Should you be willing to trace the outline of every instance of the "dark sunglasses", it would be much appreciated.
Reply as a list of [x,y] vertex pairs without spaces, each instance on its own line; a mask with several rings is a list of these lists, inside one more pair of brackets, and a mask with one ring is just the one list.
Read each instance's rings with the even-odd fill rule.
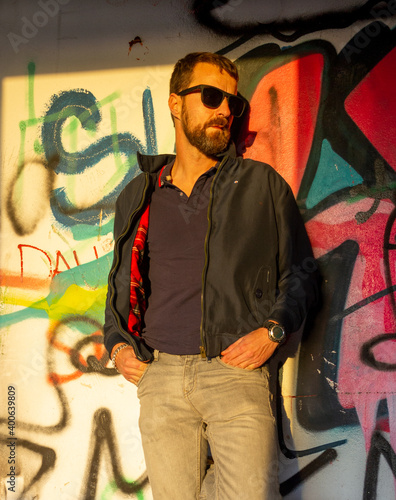
[[216,87],[205,85],[197,85],[182,91],[177,94],[179,96],[183,96],[200,91],[202,103],[206,106],[213,109],[218,108],[226,97],[228,101],[228,104],[231,114],[237,118],[241,116],[245,108],[245,103],[243,99],[236,95],[228,93]]

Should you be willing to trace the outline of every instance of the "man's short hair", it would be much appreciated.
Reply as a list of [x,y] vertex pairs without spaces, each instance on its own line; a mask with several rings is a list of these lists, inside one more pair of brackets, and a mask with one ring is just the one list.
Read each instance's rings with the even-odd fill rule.
[[239,77],[236,65],[230,60],[224,56],[208,52],[194,52],[187,55],[176,63],[170,80],[170,93],[178,93],[183,90],[187,89],[192,77],[193,71],[197,63],[208,63],[217,66],[221,71],[225,71],[238,82]]

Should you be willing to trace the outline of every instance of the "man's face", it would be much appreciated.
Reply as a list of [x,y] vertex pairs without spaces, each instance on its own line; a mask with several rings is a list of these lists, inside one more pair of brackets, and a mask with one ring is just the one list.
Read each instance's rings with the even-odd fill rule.
[[[208,108],[202,103],[200,92],[183,96],[181,115],[181,123],[184,133],[191,144],[207,156],[213,156],[225,150],[230,140],[230,129],[233,117],[230,113],[226,97],[217,109]],[[213,86],[232,94],[237,94],[237,82],[225,71],[221,72],[218,67],[208,63],[198,63],[194,69],[192,77],[188,87],[204,84]]]

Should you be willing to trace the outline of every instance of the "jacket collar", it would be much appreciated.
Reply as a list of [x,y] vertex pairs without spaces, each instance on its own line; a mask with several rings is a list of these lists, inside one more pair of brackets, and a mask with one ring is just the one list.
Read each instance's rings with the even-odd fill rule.
[[220,161],[226,156],[227,156],[233,159],[234,158],[236,158],[236,148],[234,142],[230,142],[230,143],[227,149],[215,156]]
[[168,154],[154,155],[143,155],[138,150],[137,155],[138,163],[140,168],[143,172],[154,173],[158,172],[163,166],[171,162],[175,159],[175,155]]

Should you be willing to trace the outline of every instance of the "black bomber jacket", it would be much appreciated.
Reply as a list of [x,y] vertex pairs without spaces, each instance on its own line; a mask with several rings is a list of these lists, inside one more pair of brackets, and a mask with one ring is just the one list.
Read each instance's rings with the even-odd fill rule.
[[[285,180],[269,165],[252,160],[236,157],[231,147],[222,157],[212,182],[208,212],[208,226],[205,242],[205,262],[202,274],[201,317],[201,351],[204,356],[214,357],[242,336],[262,326],[267,319],[275,320],[283,326],[288,334],[298,330],[306,317],[309,308],[317,299],[317,270],[307,233],[292,192]],[[132,345],[139,360],[145,361],[152,360],[152,351],[140,336],[139,326],[131,331],[131,315],[142,316],[135,324],[141,325],[144,320],[144,310],[149,298],[144,245],[140,252],[138,265],[141,278],[136,295],[146,302],[143,308],[131,301],[131,257],[140,221],[148,206],[158,171],[174,159],[173,155],[146,156],[138,154],[139,165],[143,172],[126,186],[117,199],[114,226],[114,259],[109,275],[104,331],[105,345],[109,353],[117,343],[126,342]]]

